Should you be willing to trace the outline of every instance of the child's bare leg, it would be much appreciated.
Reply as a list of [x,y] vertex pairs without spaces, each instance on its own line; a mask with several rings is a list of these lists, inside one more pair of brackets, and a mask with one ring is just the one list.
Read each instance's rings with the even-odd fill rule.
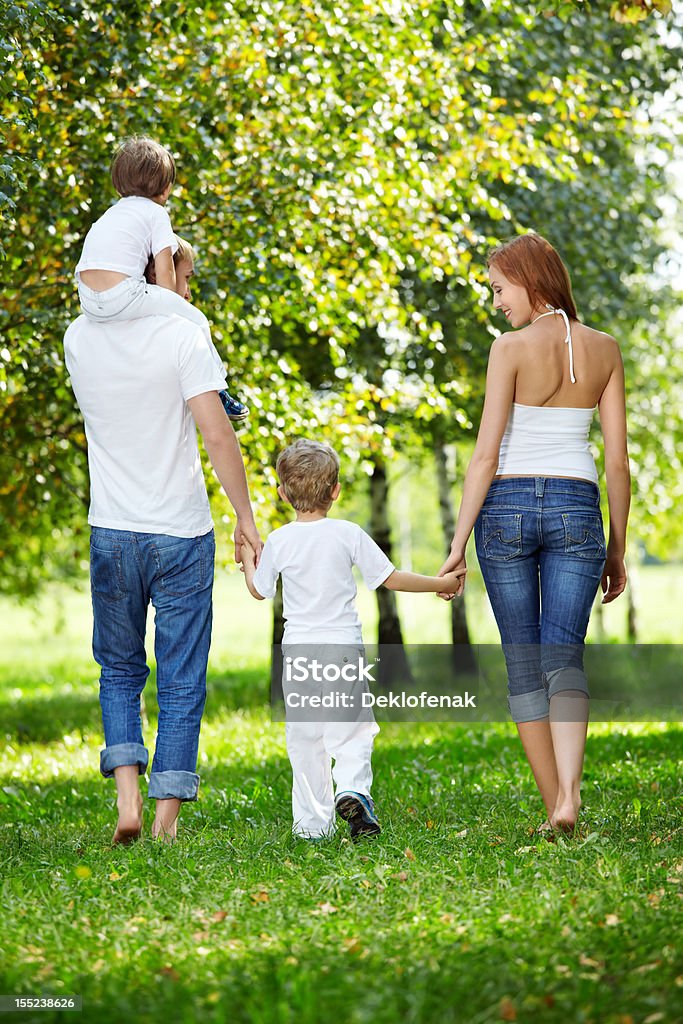
[[139,771],[137,764],[120,766],[114,769],[114,774],[117,790],[118,823],[113,838],[113,844],[127,844],[140,837],[142,829],[142,817],[143,803],[139,788]]
[[157,799],[155,818],[152,827],[152,835],[156,838],[160,838],[166,841],[171,841],[176,838],[177,824],[177,819],[182,801],[176,798],[169,798],[165,799]]

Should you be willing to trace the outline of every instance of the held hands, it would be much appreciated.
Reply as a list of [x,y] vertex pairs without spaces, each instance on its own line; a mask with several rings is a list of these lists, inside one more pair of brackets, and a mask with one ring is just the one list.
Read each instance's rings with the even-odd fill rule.
[[440,572],[438,575],[443,578],[444,585],[443,590],[438,592],[438,596],[445,600],[450,600],[455,596],[461,596],[464,591],[467,570],[466,566],[461,566],[454,570],[447,572]]
[[443,592],[439,592],[438,596],[444,600],[448,601],[452,600],[454,596],[463,596],[465,585],[465,578],[467,570],[465,552],[461,549],[451,548],[450,554],[442,566],[437,575],[447,579],[452,576],[457,579],[458,588],[445,587]]
[[611,554],[608,547],[607,556],[602,576],[601,583],[602,591],[604,595],[601,603],[604,604],[610,603],[614,600],[624,591],[627,580],[627,571],[625,565],[623,556],[619,555]]
[[263,546],[263,543],[253,520],[247,522],[238,519],[234,534],[235,556],[235,562],[242,564],[246,558],[254,568],[257,566]]

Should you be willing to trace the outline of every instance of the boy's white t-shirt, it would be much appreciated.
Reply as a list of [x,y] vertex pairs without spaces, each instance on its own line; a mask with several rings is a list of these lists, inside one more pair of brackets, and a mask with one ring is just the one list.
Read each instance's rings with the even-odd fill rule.
[[285,626],[283,643],[358,643],[362,642],[361,623],[354,603],[357,591],[352,571],[353,564],[358,566],[368,587],[374,591],[396,569],[387,556],[362,528],[349,521],[324,518],[310,522],[292,522],[268,535],[253,581],[255,589],[265,598],[274,598],[278,575],[282,576]]
[[88,521],[92,526],[189,538],[207,533],[213,526],[199,454],[195,422],[186,403],[195,396],[227,387],[225,379],[210,351],[201,328],[178,316],[152,316],[132,322],[95,323],[80,315],[67,329],[64,341],[65,359],[75,396],[84,418],[88,449],[91,497]]
[[81,257],[76,268],[76,275],[85,270],[106,270],[118,272],[133,278],[142,278],[149,259],[169,246],[174,254],[178,248],[178,241],[173,232],[169,215],[164,207],[150,199],[138,196],[122,197],[105,212],[91,227],[85,239]]

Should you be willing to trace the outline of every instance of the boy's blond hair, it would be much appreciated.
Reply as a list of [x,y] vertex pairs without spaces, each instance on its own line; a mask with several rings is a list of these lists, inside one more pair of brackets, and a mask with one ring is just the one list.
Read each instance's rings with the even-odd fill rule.
[[120,145],[113,158],[111,168],[111,174],[114,187],[121,197],[138,196],[152,199],[162,194],[175,180],[176,171],[173,157],[163,146],[146,136],[135,136],[127,139]]
[[326,511],[332,503],[332,492],[338,481],[339,471],[339,459],[335,451],[327,444],[306,439],[299,439],[280,453],[275,466],[278,478],[289,502],[295,510],[303,512]]
[[178,244],[178,247],[173,256],[173,260],[175,265],[181,262],[186,262],[194,264],[196,257],[195,251],[188,241],[176,234],[175,237]]

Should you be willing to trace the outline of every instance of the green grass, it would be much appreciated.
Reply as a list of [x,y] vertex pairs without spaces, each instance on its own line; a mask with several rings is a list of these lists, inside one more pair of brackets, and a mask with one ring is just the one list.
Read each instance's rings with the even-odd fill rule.
[[[353,846],[342,831],[328,844],[310,846],[290,837],[289,776],[282,725],[271,723],[265,703],[269,609],[250,601],[229,581],[219,586],[206,718],[202,733],[200,801],[183,809],[180,841],[171,848],[146,840],[127,849],[109,847],[114,822],[113,787],[97,775],[101,734],[96,678],[88,647],[90,623],[85,595],[54,593],[37,612],[3,605],[0,667],[0,860],[1,868],[0,993],[83,995],[83,1020],[161,1022],[220,1021],[256,1024],[482,1022],[502,1020],[634,1024],[681,1021],[683,970],[680,954],[681,879],[680,783],[681,729],[674,725],[593,726],[588,741],[582,834],[550,844],[530,834],[542,818],[538,796],[511,725],[385,724],[376,744],[374,793],[384,829],[377,841]],[[150,739],[155,727],[153,678],[145,695]],[[47,1013],[14,1015],[11,1020],[56,1020]],[[408,628],[420,629],[420,609]]]

